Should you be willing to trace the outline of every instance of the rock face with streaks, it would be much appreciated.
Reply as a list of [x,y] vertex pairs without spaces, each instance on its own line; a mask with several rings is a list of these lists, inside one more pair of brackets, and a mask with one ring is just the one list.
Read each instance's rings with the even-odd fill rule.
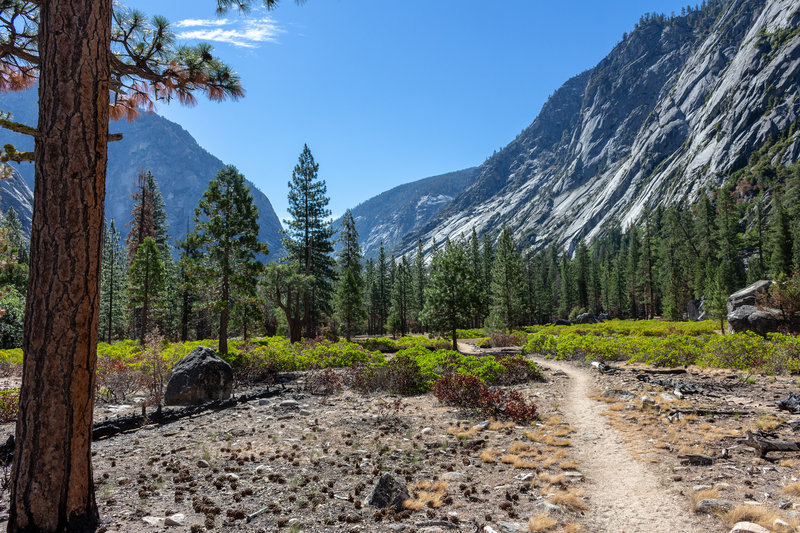
[[[570,79],[545,103],[536,119],[515,140],[480,166],[473,182],[430,222],[405,237],[395,253],[412,252],[419,237],[427,244],[475,230],[497,236],[502,225],[508,225],[525,248],[537,248],[555,242],[571,250],[582,236],[594,237],[616,222],[624,228],[639,219],[646,207],[682,203],[696,198],[709,184],[718,184],[730,173],[745,165],[750,154],[778,132],[789,132],[800,116],[800,8],[795,0],[723,0],[674,18],[646,17],[597,66]],[[790,142],[774,163],[791,164],[800,156],[800,128],[795,128]]]

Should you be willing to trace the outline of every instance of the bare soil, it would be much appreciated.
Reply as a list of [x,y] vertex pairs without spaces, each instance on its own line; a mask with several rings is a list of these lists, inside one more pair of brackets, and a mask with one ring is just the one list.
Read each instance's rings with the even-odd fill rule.
[[[775,518],[795,526],[799,490],[784,489],[797,480],[798,452],[771,454],[766,461],[740,442],[746,430],[765,429],[775,438],[799,440],[792,423],[798,417],[776,410],[775,401],[799,389],[793,378],[753,377],[746,382],[733,372],[710,372],[692,368],[685,374],[658,377],[689,383],[703,391],[676,398],[673,388],[637,380],[641,369],[622,365],[617,373],[603,374],[586,364],[539,360],[548,381],[513,387],[538,404],[540,418],[530,426],[484,420],[480,413],[441,405],[432,394],[407,398],[384,394],[364,396],[348,389],[326,397],[309,394],[303,386],[309,376],[300,372],[276,398],[246,403],[225,411],[205,413],[164,426],[152,426],[96,442],[93,447],[96,490],[105,532],[188,531],[443,531],[726,532],[735,518],[760,520],[773,531],[785,531]],[[414,497],[404,512],[388,513],[363,504],[381,474],[388,472],[407,485]],[[694,513],[699,495],[728,503],[727,512]],[[133,405],[98,405],[96,420],[138,409]],[[681,463],[688,453],[714,458],[708,467]],[[13,423],[0,427],[0,440],[13,432]],[[461,344],[463,351],[479,352],[474,346]],[[179,525],[163,524],[170,515]]]

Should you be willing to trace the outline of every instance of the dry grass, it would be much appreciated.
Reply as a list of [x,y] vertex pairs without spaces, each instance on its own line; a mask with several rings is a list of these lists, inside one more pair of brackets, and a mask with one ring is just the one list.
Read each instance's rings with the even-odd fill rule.
[[413,497],[404,502],[404,508],[411,510],[420,510],[426,507],[431,508],[439,508],[444,504],[443,500],[447,490],[447,483],[443,481],[430,482],[428,481],[422,481],[408,487]]
[[517,441],[510,446],[509,451],[510,454],[520,454],[525,452],[529,452],[533,451],[533,447],[529,444]]
[[547,456],[542,463],[542,468],[549,468],[553,466],[563,460],[567,458],[567,452],[562,449],[553,448],[549,448],[543,453]]
[[485,463],[497,463],[497,456],[499,452],[491,448],[487,448],[482,451],[480,455],[480,459]]
[[800,481],[797,481],[785,486],[781,490],[781,492],[787,495],[796,497],[800,497]]
[[582,497],[583,494],[581,490],[575,488],[571,488],[566,490],[561,490],[556,493],[551,500],[551,503],[561,506],[573,512],[582,511],[588,509],[588,506]]
[[691,504],[693,510],[697,511],[697,506],[700,501],[707,499],[716,499],[720,496],[717,490],[712,488],[695,492],[690,496],[690,500]]
[[447,434],[455,436],[460,439],[464,439],[473,437],[480,431],[480,427],[476,426],[468,427],[451,427],[446,430]]
[[562,474],[555,475],[545,472],[541,472],[537,477],[536,481],[541,484],[548,485],[561,485],[565,484],[566,477]]
[[518,469],[539,469],[539,464],[535,462],[528,460],[523,457],[518,457],[513,463],[513,468]]
[[497,431],[512,428],[516,425],[512,422],[501,422],[495,421],[490,423],[487,429],[493,431]]
[[528,522],[528,528],[530,532],[537,533],[554,531],[552,530],[557,524],[557,520],[553,518],[545,513],[541,513],[535,516],[531,516]]
[[518,459],[519,461],[519,456],[512,454],[505,454],[500,459],[502,463],[507,464],[514,464]]
[[771,528],[774,521],[778,516],[773,512],[760,506],[750,505],[739,505],[726,513],[723,517],[725,524],[730,527],[739,522],[743,521],[756,523],[766,528]]
[[542,443],[549,446],[564,447],[571,446],[571,441],[567,439],[561,439],[557,438],[552,435],[544,435],[546,436],[542,439]]
[[575,523],[570,523],[565,525],[563,529],[563,533],[578,533],[582,531],[583,530],[583,526],[579,524]]
[[557,466],[562,470],[578,470],[579,465],[577,461],[575,460],[567,460],[562,462]]
[[763,431],[771,431],[776,429],[782,425],[785,421],[785,420],[774,416],[765,414],[761,414],[756,424],[757,428]]

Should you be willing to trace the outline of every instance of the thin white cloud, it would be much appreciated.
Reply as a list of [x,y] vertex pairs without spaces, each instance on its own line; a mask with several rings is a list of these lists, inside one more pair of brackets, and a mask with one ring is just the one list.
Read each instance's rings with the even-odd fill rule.
[[178,27],[195,28],[176,34],[179,39],[199,40],[226,43],[245,48],[255,48],[266,42],[277,42],[277,37],[285,31],[269,16],[256,19],[245,19],[238,21],[231,21],[227,19],[212,20],[192,19],[183,20],[177,23]]
[[229,25],[231,22],[227,19],[183,19],[185,20],[178,21],[175,25],[178,27],[189,27],[218,26],[222,26]]

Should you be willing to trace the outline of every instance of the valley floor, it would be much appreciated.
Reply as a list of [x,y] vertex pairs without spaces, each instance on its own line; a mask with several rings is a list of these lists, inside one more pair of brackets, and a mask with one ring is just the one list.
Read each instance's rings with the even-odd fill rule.
[[[229,410],[207,413],[164,426],[151,426],[94,443],[96,490],[105,532],[177,531],[400,531],[433,533],[440,531],[657,532],[726,532],[739,520],[759,522],[771,531],[796,531],[800,484],[796,484],[800,452],[785,452],[763,460],[741,441],[746,430],[773,432],[773,438],[796,440],[792,416],[777,410],[774,402],[799,388],[792,378],[755,377],[751,380],[729,371],[702,371],[693,367],[680,374],[657,374],[651,368],[622,365],[606,374],[587,364],[537,359],[548,380],[514,387],[539,406],[539,420],[528,426],[485,420],[476,413],[441,405],[432,394],[413,397],[360,394],[347,390],[328,396],[313,396],[304,391],[308,373],[298,373],[278,397],[245,403]],[[406,511],[388,514],[363,504],[380,474],[387,472],[408,486],[413,496]],[[96,408],[98,421],[132,407],[107,405]],[[713,458],[710,465],[683,464],[695,456]],[[489,353],[507,349],[481,350],[463,342],[462,351]],[[13,432],[13,423],[1,427],[3,434]]]

